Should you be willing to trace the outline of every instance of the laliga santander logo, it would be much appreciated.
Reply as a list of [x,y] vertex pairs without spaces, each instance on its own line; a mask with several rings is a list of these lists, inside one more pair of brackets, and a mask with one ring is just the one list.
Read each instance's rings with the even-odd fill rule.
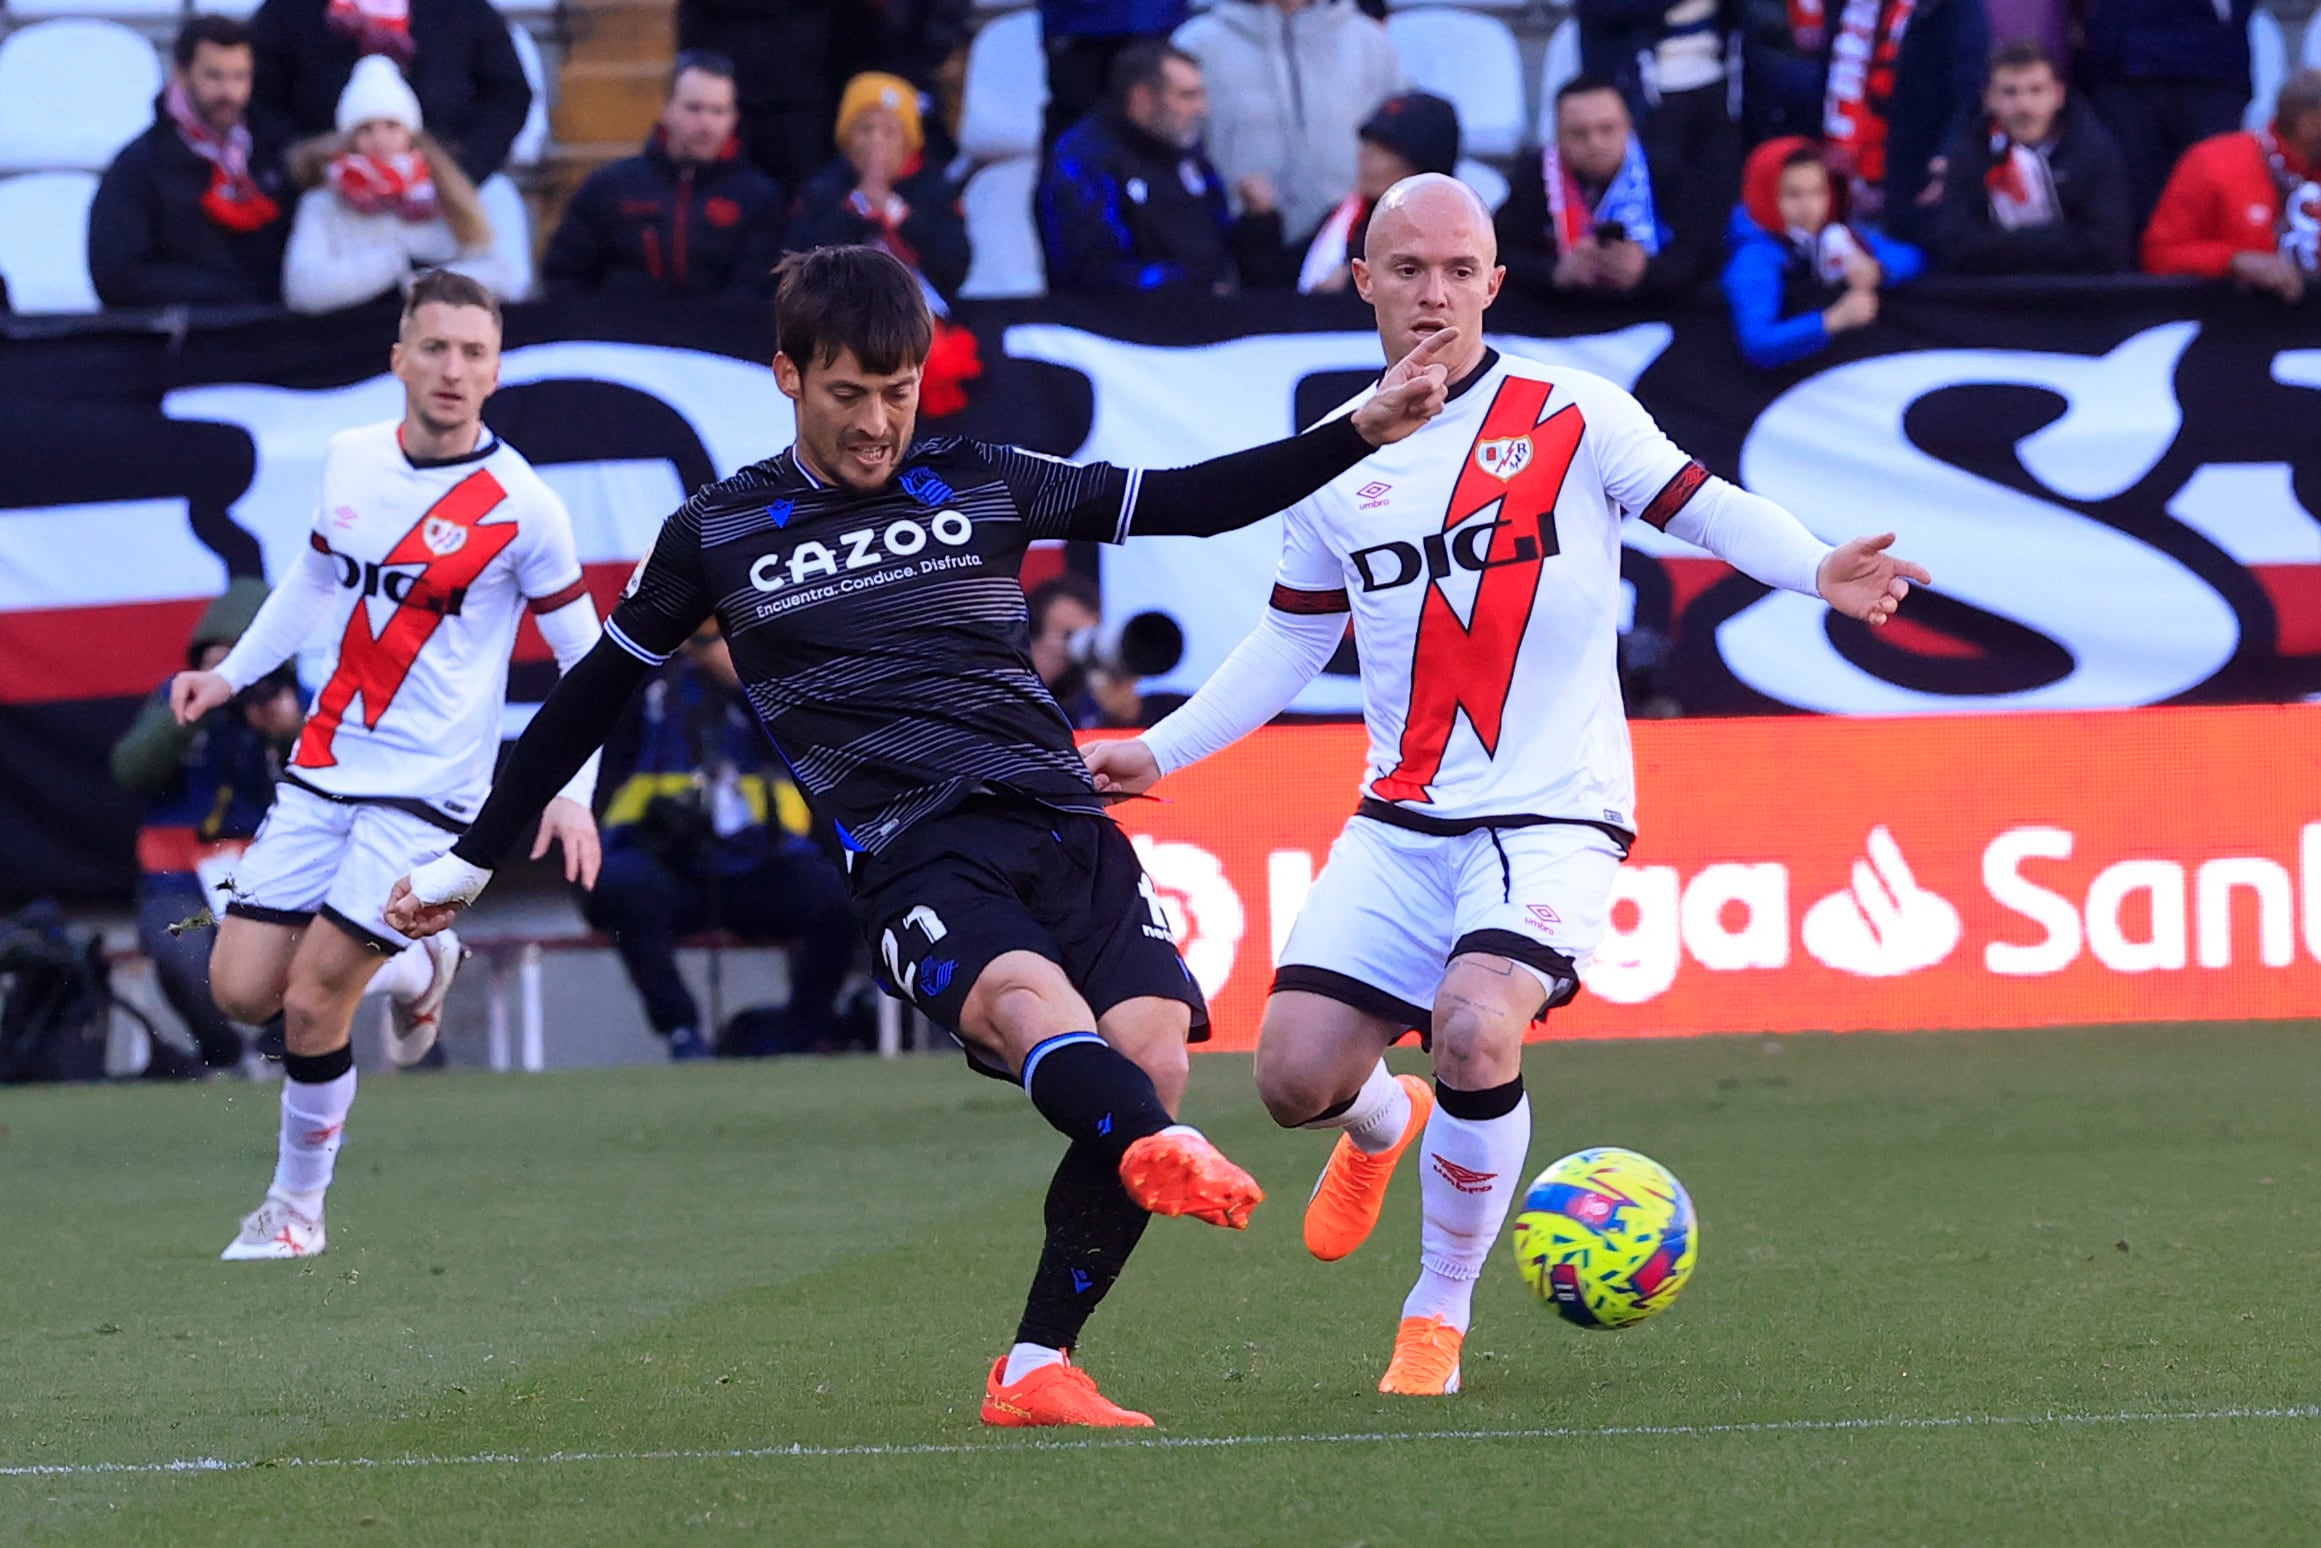
[[1957,908],[1937,894],[1920,886],[1888,829],[1879,824],[1867,836],[1867,857],[1853,860],[1850,889],[1826,896],[1808,910],[1801,925],[1805,950],[1827,966],[1864,977],[1898,977],[1942,962],[1958,944],[1964,931]]

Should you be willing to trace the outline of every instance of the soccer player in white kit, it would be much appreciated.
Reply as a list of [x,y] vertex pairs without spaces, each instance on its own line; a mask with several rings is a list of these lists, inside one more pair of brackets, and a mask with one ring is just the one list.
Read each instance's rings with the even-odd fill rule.
[[[1523,1178],[1531,1122],[1519,1064],[1525,1029],[1571,998],[1606,925],[1611,884],[1635,834],[1632,758],[1615,668],[1622,519],[1635,515],[1713,552],[1762,582],[1820,596],[1845,614],[1881,624],[1924,571],[1886,553],[1891,534],[1829,548],[1779,507],[1716,478],[1672,444],[1628,392],[1589,373],[1509,357],[1485,347],[1482,319],[1502,280],[1489,213],[1457,180],[1422,174],[1381,198],[1353,276],[1375,313],[1389,363],[1446,327],[1460,330],[1449,401],[1440,417],[1291,509],[1272,603],[1261,624],[1189,702],[1140,738],[1085,749],[1100,789],[1137,791],[1267,723],[1326,665],[1353,616],[1371,747],[1361,801],[1310,892],[1278,964],[1255,1062],[1260,1095],[1279,1124],[1342,1131],[1305,1216],[1308,1250],[1328,1261],[1354,1251],[1374,1228],[1396,1160],[1415,1139],[1424,1153],[1421,1265],[1380,1391],[1418,1395],[1456,1393],[1473,1289]],[[1437,1084],[1387,1072],[1383,1051],[1413,1026],[1428,1035]]]
[[[483,426],[481,407],[498,385],[501,322],[497,301],[475,281],[440,269],[419,277],[410,291],[390,360],[406,394],[403,418],[339,433],[326,451],[318,513],[307,546],[218,668],[179,674],[171,688],[178,721],[192,724],[321,636],[336,644],[334,668],[315,700],[265,823],[238,865],[212,957],[212,993],[229,1016],[254,1024],[284,1013],[287,1044],[276,1171],[268,1193],[221,1255],[226,1261],[310,1257],[326,1248],[323,1203],[356,1087],[349,1035],[359,997],[383,986],[397,1008],[394,1057],[407,1064],[430,1047],[460,948],[440,935],[418,944],[388,926],[381,910],[393,881],[450,846],[487,795],[501,733],[509,653],[527,607],[564,670],[588,652],[600,634],[564,504],[521,456]],[[600,853],[590,808],[594,759],[544,811],[535,857],[559,841],[569,878],[592,885]]]

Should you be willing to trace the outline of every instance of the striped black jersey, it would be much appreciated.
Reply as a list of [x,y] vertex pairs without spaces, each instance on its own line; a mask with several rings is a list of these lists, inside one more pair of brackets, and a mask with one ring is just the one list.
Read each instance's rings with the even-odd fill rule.
[[648,663],[664,662],[711,615],[716,616],[753,709],[811,803],[835,822],[848,845],[875,853],[910,826],[981,791],[1016,796],[1068,810],[1101,810],[1065,717],[1031,665],[1027,603],[1018,578],[1027,543],[1040,539],[1122,541],[1135,510],[1142,475],[1108,464],[1077,465],[1016,448],[947,437],[919,443],[896,478],[872,495],[820,482],[788,451],[702,489],[669,517],[606,628],[609,640]]

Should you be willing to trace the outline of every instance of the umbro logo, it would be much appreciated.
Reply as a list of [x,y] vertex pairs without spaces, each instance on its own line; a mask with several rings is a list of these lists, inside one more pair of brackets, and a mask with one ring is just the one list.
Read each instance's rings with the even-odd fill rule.
[[1488,1193],[1499,1173],[1478,1171],[1448,1160],[1436,1152],[1430,1157],[1435,1170],[1459,1192],[1475,1194]]
[[1366,510],[1381,508],[1386,502],[1385,497],[1392,491],[1392,485],[1383,481],[1373,480],[1356,491],[1356,495],[1362,503],[1359,508]]
[[1552,907],[1544,904],[1527,905],[1526,911],[1535,925],[1546,931],[1552,932],[1561,928],[1562,920]]

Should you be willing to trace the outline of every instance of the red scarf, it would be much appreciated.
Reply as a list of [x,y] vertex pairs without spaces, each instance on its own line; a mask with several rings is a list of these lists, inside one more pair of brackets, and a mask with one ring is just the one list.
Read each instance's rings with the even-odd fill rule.
[[1832,48],[1824,110],[1824,132],[1832,158],[1851,178],[1856,194],[1874,202],[1886,176],[1888,112],[1894,89],[1897,56],[1917,0],[1846,0]]
[[1826,39],[1826,10],[1822,0],[1789,0],[1788,16],[1792,42],[1798,52],[1809,56],[1820,54]]
[[408,222],[426,222],[438,216],[438,199],[431,171],[424,157],[416,151],[383,158],[346,153],[331,160],[326,181],[348,205],[364,215],[391,213]]
[[415,51],[409,28],[409,0],[328,0],[325,20],[331,29],[355,40],[362,55],[384,54],[400,66],[408,66]]
[[[883,207],[874,207],[858,188],[849,194],[846,204],[852,212],[877,229],[864,245],[883,248],[915,273],[919,270],[919,259],[914,247],[901,236],[900,227],[909,215],[909,208],[890,185],[890,194]],[[898,183],[916,175],[922,169],[923,157],[915,153],[895,171],[893,182]]]
[[164,108],[181,138],[194,154],[211,164],[211,182],[199,202],[206,217],[222,228],[239,233],[257,232],[280,216],[280,205],[264,192],[249,170],[253,139],[245,122],[223,132],[213,129],[194,107],[182,80],[172,80],[164,96]]

